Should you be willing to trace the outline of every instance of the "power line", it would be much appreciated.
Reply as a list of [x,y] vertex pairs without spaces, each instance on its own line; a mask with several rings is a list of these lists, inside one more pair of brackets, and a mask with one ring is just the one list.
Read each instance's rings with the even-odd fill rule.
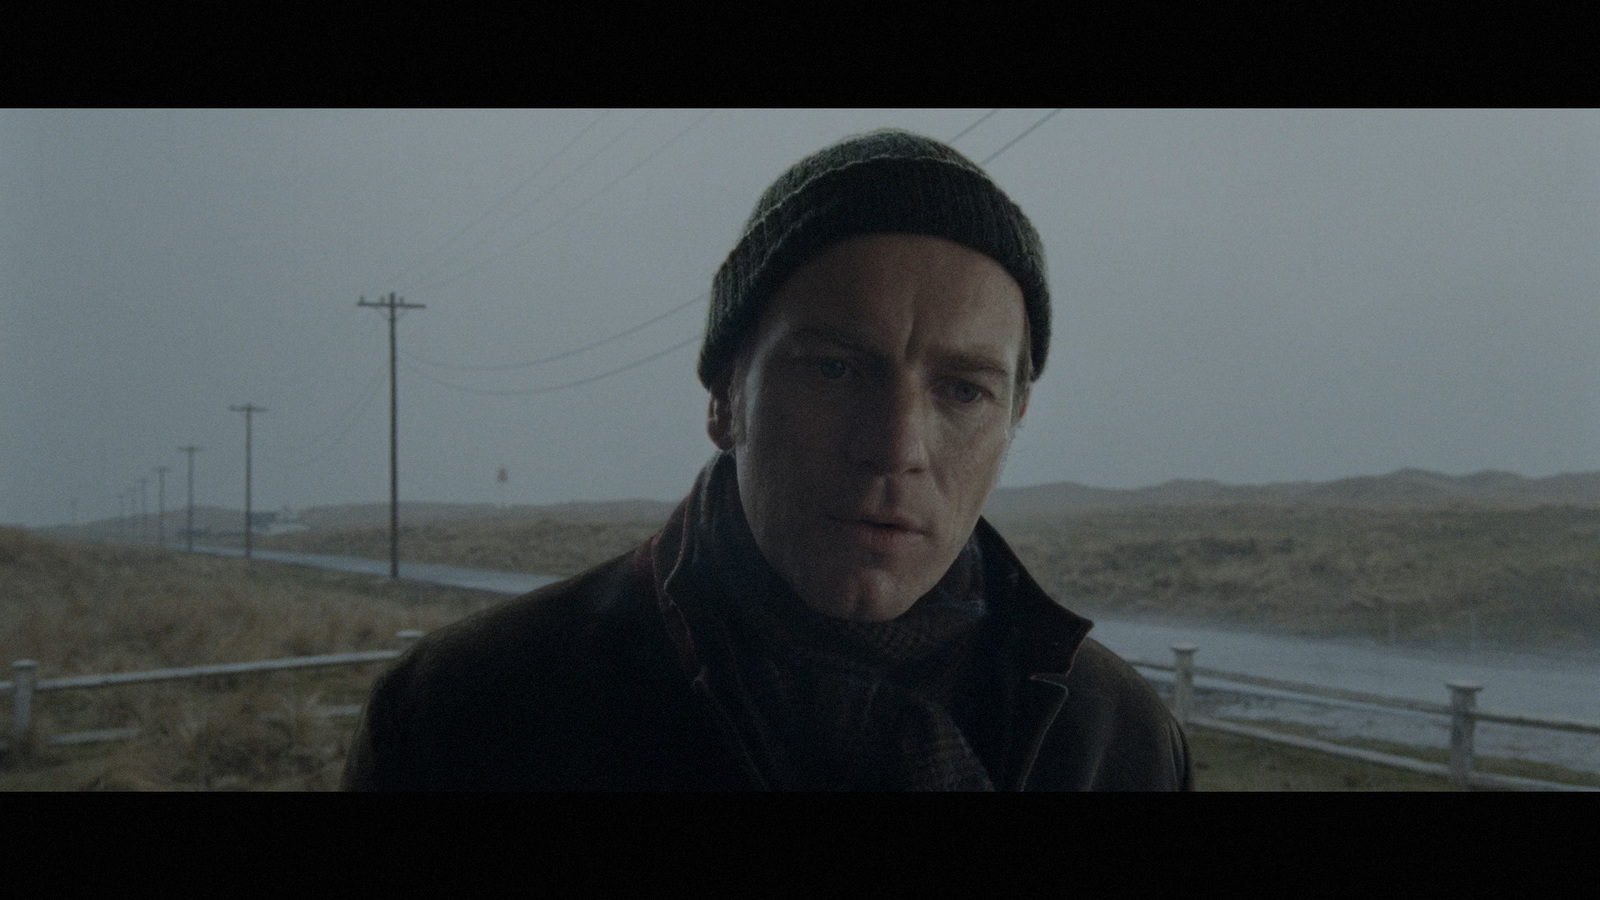
[[994,115],[999,112],[999,108],[994,108],[947,141],[948,144],[953,144],[961,138],[975,129]]
[[435,384],[452,390],[488,396],[526,396],[548,393],[580,386],[607,378],[646,364],[702,340],[703,334],[698,333],[688,339],[656,353],[603,373],[566,383],[531,389],[489,390],[460,385],[437,378],[414,366],[408,364],[407,369],[413,374]]
[[662,153],[716,111],[708,110],[699,117],[637,163],[576,205],[563,212],[557,218],[538,229],[519,242],[499,250],[456,275],[445,280],[424,285],[421,289],[432,290],[442,287],[462,278],[503,256],[524,247],[541,234],[570,217]]
[[697,296],[645,321],[595,342],[556,354],[516,363],[476,366],[440,362],[408,351],[405,355],[408,361],[456,371],[491,372],[533,367],[567,358],[605,345],[637,332],[707,298],[703,296]]
[[[322,321],[320,301],[312,315],[293,329],[292,340],[284,339],[294,347],[281,348],[276,352],[251,355],[245,364],[249,383],[270,385],[265,399],[275,399],[280,404],[287,403],[309,415],[332,405],[339,398],[329,393],[329,385],[340,385],[360,377],[360,373],[378,362],[358,340],[357,329],[364,325],[360,320],[345,313],[339,321]],[[305,359],[318,359],[318,364],[308,365]],[[291,332],[281,330],[280,335],[289,336]]]
[[1062,107],[1051,111],[1027,129],[984,159],[980,161],[980,165],[987,165],[992,161],[1058,113],[1062,111]]
[[312,456],[303,460],[294,461],[287,464],[293,468],[302,468],[318,463],[341,445],[365,415],[376,396],[386,373],[380,369],[361,391],[356,400],[336,421],[335,425],[319,433],[306,443],[306,448],[314,448],[324,440],[336,428],[340,429],[337,436],[326,446],[314,451]]
[[411,263],[384,281],[384,283],[394,283],[407,276],[431,257],[443,253],[469,231],[487,219],[531,183],[559,159],[586,134],[611,114],[612,110],[604,110],[581,129],[552,156],[509,191],[502,192],[490,206],[479,217],[460,229],[442,243],[437,249],[421,255]]
[[[650,114],[646,110],[609,138],[583,160],[576,168],[569,172],[560,180],[535,197],[523,204],[520,210],[507,217],[485,235],[462,249],[463,254],[475,249],[496,232],[503,229],[521,213],[531,209],[538,203],[569,182],[592,165],[613,145],[632,130]],[[447,270],[453,261],[444,261],[424,274],[416,276],[405,287],[414,287],[419,283],[437,277]]]

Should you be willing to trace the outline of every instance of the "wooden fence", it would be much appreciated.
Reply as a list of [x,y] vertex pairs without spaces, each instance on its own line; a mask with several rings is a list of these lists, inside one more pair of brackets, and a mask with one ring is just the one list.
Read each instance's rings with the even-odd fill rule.
[[[1600,735],[1600,723],[1476,708],[1476,695],[1481,685],[1449,681],[1450,703],[1438,704],[1194,666],[1195,645],[1175,644],[1173,665],[1130,659],[1135,668],[1172,674],[1172,710],[1184,728],[1203,728],[1448,778],[1453,785],[1509,790],[1561,790],[1592,791],[1596,788],[1474,771],[1474,734],[1476,723],[1487,722]],[[1227,684],[1218,691],[1336,707],[1379,709],[1448,717],[1451,731],[1449,763],[1443,764],[1194,715],[1194,678],[1198,676]],[[36,662],[24,659],[13,663],[14,680],[0,683],[0,694],[11,693],[13,700],[13,738],[20,740],[32,726],[35,696],[50,691],[93,688],[219,676],[365,664],[396,659],[423,633],[407,629],[396,633],[399,649],[334,654],[111,674],[36,679]],[[115,728],[53,735],[45,743],[59,745],[132,738],[137,729]],[[359,714],[360,705],[324,708],[322,714],[332,716]]]
[[[1468,682],[1446,682],[1451,697],[1447,705],[1238,673],[1194,665],[1195,645],[1173,644],[1174,664],[1129,660],[1136,668],[1172,673],[1172,710],[1184,728],[1202,728],[1331,754],[1342,757],[1445,777],[1455,786],[1527,791],[1594,791],[1598,788],[1474,771],[1474,732],[1480,721],[1579,733],[1600,735],[1600,723],[1477,708],[1476,695],[1483,686]],[[1327,706],[1363,709],[1377,708],[1416,714],[1447,717],[1450,724],[1449,763],[1444,764],[1194,715],[1194,678],[1198,676],[1226,683],[1221,692]]]

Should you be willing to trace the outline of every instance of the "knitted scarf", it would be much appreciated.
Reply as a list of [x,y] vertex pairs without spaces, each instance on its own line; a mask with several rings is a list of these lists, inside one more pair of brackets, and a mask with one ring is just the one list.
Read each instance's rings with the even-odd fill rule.
[[823,616],[807,607],[762,557],[742,511],[733,456],[722,452],[704,468],[689,495],[649,549],[657,592],[669,629],[691,668],[708,664],[717,701],[729,710],[733,728],[770,788],[798,790],[993,790],[990,776],[949,711],[961,699],[964,666],[970,660],[986,610],[979,545],[971,539],[940,582],[898,619],[871,624]]

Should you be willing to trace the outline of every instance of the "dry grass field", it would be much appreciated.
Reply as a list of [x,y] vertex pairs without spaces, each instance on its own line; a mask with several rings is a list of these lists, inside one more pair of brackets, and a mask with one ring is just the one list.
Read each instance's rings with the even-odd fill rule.
[[[661,523],[582,521],[538,519],[508,522],[445,522],[401,527],[399,538],[401,559],[412,562],[449,564],[470,567],[562,576],[573,575],[630,550],[657,531]],[[386,526],[336,530],[313,530],[258,539],[257,546],[278,550],[344,555],[376,559],[389,559],[389,532]]]
[[[501,599],[493,596],[270,563],[200,557],[143,548],[60,544],[11,529],[0,529],[0,661],[35,659],[39,678],[127,671],[394,647],[398,629],[430,630]],[[31,790],[120,789],[328,789],[336,786],[354,719],[326,719],[313,713],[319,707],[362,702],[380,663],[361,666],[35,694],[34,740],[7,750],[0,772],[0,788]],[[70,747],[46,747],[42,738],[53,733],[136,726],[141,736],[131,741]],[[12,718],[3,715],[7,739]]]
[[1460,648],[1475,640],[1478,646],[1585,654],[1600,652],[1600,506],[1521,506],[1459,505],[1414,507],[1227,504],[1106,509],[1053,519],[999,523],[1019,556],[1047,591],[1087,614],[1144,615],[1307,634],[1369,637],[1406,644]]

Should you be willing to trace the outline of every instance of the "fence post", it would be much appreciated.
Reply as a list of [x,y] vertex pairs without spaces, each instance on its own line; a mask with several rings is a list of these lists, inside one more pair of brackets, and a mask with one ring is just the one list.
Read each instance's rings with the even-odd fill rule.
[[1175,716],[1182,727],[1187,727],[1191,710],[1193,689],[1193,657],[1198,648],[1191,644],[1172,644],[1171,648],[1175,655],[1175,674],[1173,704]]
[[423,632],[419,630],[411,629],[401,630],[396,633],[396,638],[400,645],[401,652],[403,653],[409,649],[417,640],[423,636]]
[[13,733],[16,747],[20,747],[31,725],[32,701],[35,688],[37,662],[32,660],[18,660],[13,662],[14,680],[14,710]]
[[1473,763],[1475,718],[1473,714],[1476,693],[1482,689],[1481,685],[1468,682],[1447,682],[1451,694],[1450,783],[1460,788],[1469,786]]

